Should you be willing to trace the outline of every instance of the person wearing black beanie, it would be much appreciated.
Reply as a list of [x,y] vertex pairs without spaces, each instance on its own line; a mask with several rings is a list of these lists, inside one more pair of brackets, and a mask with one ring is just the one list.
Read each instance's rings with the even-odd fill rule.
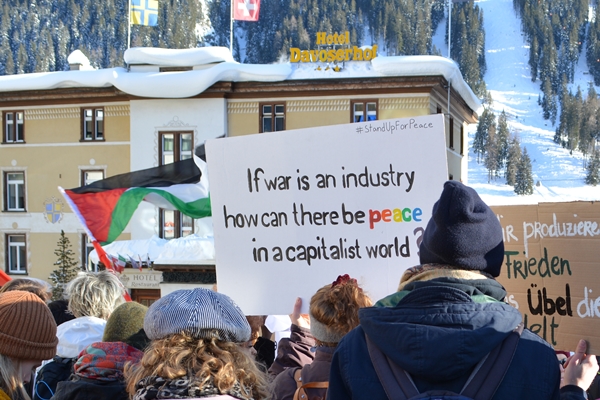
[[423,234],[419,252],[420,264],[406,270],[401,279],[397,292],[378,301],[374,307],[361,309],[359,313],[360,325],[345,336],[334,353],[330,372],[328,398],[335,399],[368,398],[372,400],[395,398],[410,398],[425,393],[432,396],[450,392],[469,398],[563,400],[584,399],[586,385],[599,369],[595,356],[585,355],[585,342],[581,340],[572,362],[568,365],[562,383],[557,359],[550,345],[531,331],[524,329],[520,312],[505,302],[506,290],[494,279],[500,275],[504,257],[504,246],[502,228],[497,217],[473,189],[455,181],[447,181],[439,199],[433,206],[432,215]]
[[504,258],[504,245],[501,226],[495,214],[481,199],[475,190],[456,181],[449,181],[444,184],[444,189],[440,198],[433,206],[432,216],[427,225],[420,248],[420,264],[439,263],[459,267],[464,269],[488,272],[492,277],[498,277]]

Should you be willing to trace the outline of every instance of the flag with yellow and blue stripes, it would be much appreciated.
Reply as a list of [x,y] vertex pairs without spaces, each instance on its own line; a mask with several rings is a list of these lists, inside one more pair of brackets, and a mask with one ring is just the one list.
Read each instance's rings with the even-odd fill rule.
[[131,0],[131,22],[132,24],[148,26],[156,26],[158,23],[158,0]]

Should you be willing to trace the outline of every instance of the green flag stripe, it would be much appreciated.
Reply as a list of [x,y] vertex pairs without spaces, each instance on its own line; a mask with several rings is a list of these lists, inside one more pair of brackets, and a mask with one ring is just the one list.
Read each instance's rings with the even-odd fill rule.
[[111,224],[108,235],[107,241],[101,244],[104,245],[113,242],[123,231],[126,227],[135,211],[145,196],[151,193],[155,193],[163,197],[171,203],[184,214],[195,219],[211,216],[210,197],[200,199],[187,203],[165,190],[144,188],[133,188],[123,193],[111,215]]

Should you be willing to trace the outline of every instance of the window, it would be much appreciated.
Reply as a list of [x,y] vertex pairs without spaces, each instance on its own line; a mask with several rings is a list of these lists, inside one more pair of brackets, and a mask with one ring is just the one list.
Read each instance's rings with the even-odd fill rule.
[[160,133],[161,156],[161,160],[160,164],[163,165],[169,164],[173,162],[192,158],[193,154],[193,134],[190,132],[183,132],[179,133]]
[[260,133],[279,131],[285,130],[285,103],[259,103],[260,115]]
[[181,212],[172,210],[160,209],[160,237],[167,239],[179,238],[187,236],[193,233],[194,227],[194,222],[192,218],[181,213]]
[[465,125],[461,124],[460,133],[460,155],[464,155],[464,139],[463,141],[464,135],[464,126]]
[[7,111],[3,113],[4,126],[4,130],[3,143],[24,143],[24,111]]
[[161,298],[161,293],[160,289],[131,289],[131,294],[132,300],[148,307],[156,301]]
[[10,274],[27,274],[26,243],[26,238],[24,234],[10,234],[6,236],[6,246],[7,250],[6,255],[7,259],[6,262],[7,268],[6,272]]
[[104,141],[104,108],[83,108],[82,111],[82,141]]
[[88,185],[96,181],[104,179],[104,170],[82,170],[81,173],[81,185],[84,186]]
[[455,119],[451,118],[449,120],[449,147],[450,149],[454,149],[454,120]]
[[436,108],[436,113],[438,114],[442,114],[442,110],[441,106],[437,105]]
[[90,272],[98,272],[98,265],[91,262],[89,255],[94,248],[92,243],[87,234],[82,234],[81,239],[82,248],[81,249],[81,254],[82,270]]
[[[160,164],[164,165],[187,159],[192,158],[194,149],[192,132],[170,132],[168,133],[159,133],[160,141]],[[192,218],[185,215],[178,211],[173,210],[159,209],[159,237],[169,239],[184,237],[194,232],[194,222]]]
[[359,122],[372,121],[377,120],[378,106],[378,102],[375,100],[371,101],[351,101],[352,122]]
[[24,178],[25,176],[24,172],[18,172],[4,172],[4,186],[5,200],[4,211],[25,211],[25,182]]

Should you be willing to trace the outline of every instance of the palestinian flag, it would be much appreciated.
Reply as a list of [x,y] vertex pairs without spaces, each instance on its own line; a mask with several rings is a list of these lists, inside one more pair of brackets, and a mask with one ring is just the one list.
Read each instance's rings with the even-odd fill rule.
[[145,200],[161,208],[180,211],[184,214],[195,219],[211,216],[211,211],[205,162],[195,155],[193,158],[157,167],[114,176],[106,179],[97,181],[89,185],[73,189],[59,189],[86,230],[92,241],[98,241],[102,246],[111,243],[123,232],[141,201]]

